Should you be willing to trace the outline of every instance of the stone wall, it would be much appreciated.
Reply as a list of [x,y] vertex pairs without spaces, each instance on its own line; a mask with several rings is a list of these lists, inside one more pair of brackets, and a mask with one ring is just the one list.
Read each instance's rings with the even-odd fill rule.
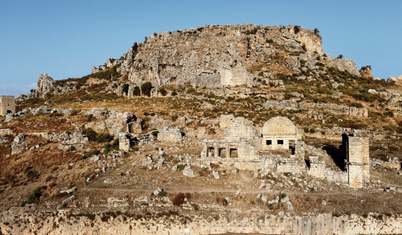
[[241,138],[252,139],[256,137],[257,137],[257,132],[254,126],[253,127],[253,122],[247,120],[242,117],[237,117],[239,118],[234,119],[233,123],[224,130],[224,139],[233,141],[237,141]]
[[0,96],[0,116],[4,116],[8,114],[9,113],[14,113],[16,112],[15,101],[14,96]]
[[369,143],[368,138],[362,137],[358,137],[350,135],[344,134],[343,137],[343,144],[345,147],[346,152],[347,168],[349,180],[349,186],[357,188],[362,188],[363,184],[363,180],[368,179],[369,177],[369,169],[370,165],[369,154]]
[[246,69],[232,69],[230,70],[224,70],[220,71],[221,77],[221,85],[227,86],[231,86],[246,85],[249,78],[249,75]]
[[158,136],[158,140],[162,142],[162,143],[171,144],[178,144],[182,143],[183,139],[183,137],[181,131],[179,127],[173,127],[163,126],[162,129],[159,130]]
[[[270,234],[312,234],[316,235],[333,234],[337,235],[370,234],[402,234],[402,217],[398,215],[392,215],[388,216],[371,213],[366,216],[348,215],[334,216],[330,214],[294,215],[258,214],[252,213],[248,216],[237,216],[234,212],[228,213],[222,212],[211,216],[175,213],[171,215],[152,212],[137,212],[131,213],[123,211],[111,211],[107,213],[97,212],[99,213],[75,212],[63,209],[57,212],[49,211],[42,211],[30,212],[23,209],[14,207],[7,211],[1,213],[0,233],[17,235],[28,234],[47,235],[64,234],[131,234],[169,234],[174,235],[185,234],[185,229],[194,235],[201,234],[225,234],[229,233],[253,234],[257,233]],[[117,205],[127,203],[123,201]],[[110,204],[111,209],[115,204]]]
[[310,168],[308,172],[308,174],[312,176],[317,178],[324,179],[325,177],[325,162],[323,161],[319,161],[317,156],[310,156],[309,158]]

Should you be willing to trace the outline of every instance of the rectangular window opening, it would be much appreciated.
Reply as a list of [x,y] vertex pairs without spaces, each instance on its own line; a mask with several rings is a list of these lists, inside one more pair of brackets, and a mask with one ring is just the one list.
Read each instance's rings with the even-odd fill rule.
[[284,144],[283,140],[278,140],[277,143],[279,145],[283,145]]
[[266,145],[272,145],[272,140],[266,140]]

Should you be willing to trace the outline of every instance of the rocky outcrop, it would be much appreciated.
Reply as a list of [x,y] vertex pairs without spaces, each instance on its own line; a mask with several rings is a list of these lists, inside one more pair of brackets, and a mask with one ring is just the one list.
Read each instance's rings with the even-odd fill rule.
[[87,115],[91,115],[96,119],[101,119],[101,121],[94,122],[86,124],[86,127],[94,129],[97,132],[109,132],[109,134],[117,138],[119,133],[123,132],[127,132],[131,130],[136,130],[132,133],[139,132],[140,128],[142,131],[142,120],[137,119],[135,115],[131,112],[126,112],[110,109],[112,110],[108,110],[105,106],[104,108],[94,108],[87,111],[83,111],[83,114]]
[[356,63],[352,60],[351,59],[335,58],[328,56],[324,56],[326,57],[323,57],[328,67],[332,67],[340,71],[346,71],[355,76],[360,76],[360,74],[358,70],[357,71]]
[[27,146],[25,142],[26,138],[26,135],[23,133],[19,133],[14,139],[11,146],[12,149],[11,154],[14,155],[20,153],[25,150]]
[[37,97],[44,97],[48,94],[52,94],[54,91],[54,84],[55,84],[54,80],[45,73],[40,75],[37,84],[38,88],[36,91]]
[[371,79],[373,78],[373,74],[371,68],[371,66],[362,66],[360,70],[359,71],[362,77],[368,78]]
[[281,46],[288,52],[302,53],[307,51],[319,55],[323,53],[321,42],[321,36],[316,32],[299,27],[295,30],[294,26],[281,27],[277,26],[268,26],[264,27],[248,24],[246,25],[212,25],[193,29],[170,32],[154,33],[142,43],[135,43],[124,56],[121,60],[109,59],[106,65],[91,69],[95,73],[114,66],[123,74],[127,75],[130,81],[138,86],[147,81],[151,81],[154,87],[169,85],[190,83],[194,86],[207,87],[246,85],[253,79],[247,70],[260,61],[269,61],[271,57],[281,53],[274,45]]
[[292,110],[301,109],[322,109],[338,115],[343,115],[361,117],[368,117],[368,108],[359,108],[342,105],[327,103],[318,103],[302,102],[296,103],[289,100],[276,101],[274,100],[269,100],[263,105],[267,109],[275,109],[279,110],[286,109],[294,109]]
[[395,84],[400,85],[402,85],[402,75],[398,76],[397,78],[393,77],[388,77],[388,80],[386,81],[391,82],[395,82]]

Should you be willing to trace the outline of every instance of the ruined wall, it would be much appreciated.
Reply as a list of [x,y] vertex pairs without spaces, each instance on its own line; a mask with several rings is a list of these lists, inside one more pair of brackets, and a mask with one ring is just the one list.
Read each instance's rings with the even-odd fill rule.
[[3,116],[4,116],[9,113],[14,113],[16,112],[15,108],[15,101],[14,96],[0,96],[0,115]]
[[252,139],[256,137],[257,137],[257,132],[254,126],[253,127],[253,122],[247,120],[242,117],[237,117],[239,118],[234,119],[233,123],[224,130],[224,139],[226,140],[235,141],[239,141],[240,138]]
[[127,133],[119,133],[119,150],[121,150],[127,152],[130,150],[130,135]]
[[305,168],[305,164],[303,160],[303,162],[299,162],[298,160],[289,158],[281,158],[280,162],[281,163],[277,165],[277,172],[282,173],[293,173],[298,174],[302,172]]
[[160,129],[158,135],[158,140],[162,142],[162,143],[171,144],[178,144],[182,143],[183,137],[180,128],[176,127],[171,127],[165,126]]
[[343,143],[346,147],[346,153],[347,167],[349,182],[350,187],[362,188],[363,184],[363,180],[369,178],[369,169],[370,165],[369,156],[369,143],[368,138],[363,137],[349,136],[345,134],[343,136]]
[[231,70],[224,70],[220,71],[221,77],[221,85],[228,86],[234,86],[243,85],[247,84],[247,83],[249,76],[247,70],[243,69],[233,69]]
[[317,156],[310,156],[309,158],[310,168],[308,172],[308,174],[312,176],[317,178],[324,179],[325,177],[325,162],[323,161],[319,161]]
[[185,229],[194,235],[199,234],[253,233],[274,234],[312,234],[316,235],[333,234],[339,235],[348,234],[402,234],[402,219],[400,215],[388,216],[372,213],[367,216],[348,215],[336,216],[329,214],[307,215],[298,216],[294,215],[281,216],[272,214],[258,215],[246,217],[236,216],[232,213],[226,214],[222,212],[215,219],[211,216],[183,215],[176,213],[169,215],[169,213],[161,214],[148,212],[146,215],[137,213],[118,212],[100,213],[92,213],[70,212],[66,210],[62,210],[57,213],[50,211],[25,212],[20,209],[12,209],[1,214],[0,234],[12,234],[16,235],[29,234],[47,235],[64,234],[113,234],[169,234],[174,235],[185,234]]

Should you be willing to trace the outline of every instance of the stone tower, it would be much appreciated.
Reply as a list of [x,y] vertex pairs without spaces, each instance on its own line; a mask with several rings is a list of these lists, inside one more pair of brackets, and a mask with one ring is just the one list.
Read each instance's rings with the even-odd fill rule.
[[3,116],[4,116],[9,113],[15,113],[15,101],[14,96],[0,96],[0,115]]

